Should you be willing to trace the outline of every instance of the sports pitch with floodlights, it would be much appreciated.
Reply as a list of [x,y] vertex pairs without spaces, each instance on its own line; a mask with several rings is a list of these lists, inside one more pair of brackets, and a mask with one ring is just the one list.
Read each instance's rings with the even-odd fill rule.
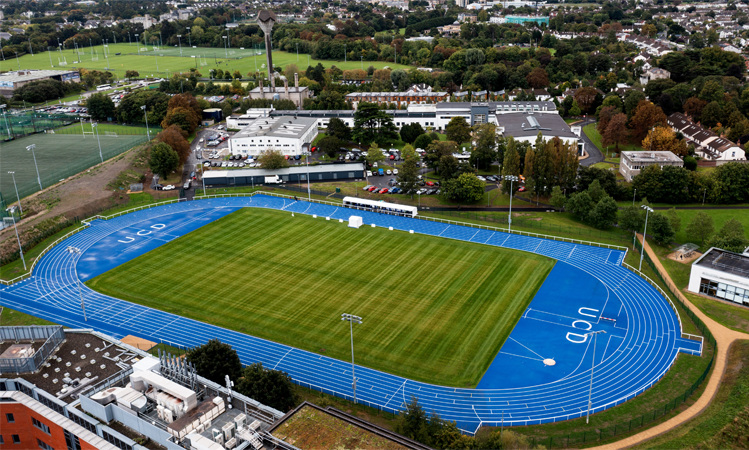
[[364,317],[364,324],[354,328],[357,364],[428,383],[464,387],[475,387],[552,268],[555,260],[539,255],[422,235],[392,232],[381,228],[348,229],[333,221],[320,221],[304,215],[291,216],[286,212],[245,208],[237,211],[113,269],[87,282],[88,286],[101,293],[346,361],[350,356],[349,329],[339,318],[344,311]]

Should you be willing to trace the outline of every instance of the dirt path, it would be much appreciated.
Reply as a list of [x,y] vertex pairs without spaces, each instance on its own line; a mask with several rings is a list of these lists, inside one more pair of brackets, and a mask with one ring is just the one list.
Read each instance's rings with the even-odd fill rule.
[[[131,150],[119,156],[106,161],[68,178],[21,200],[24,211],[40,209],[40,212],[24,219],[18,223],[19,231],[27,229],[45,219],[61,215],[69,215],[74,216],[88,206],[102,202],[109,202],[114,193],[106,189],[107,185],[118,176],[121,172],[129,167],[135,155],[136,151]],[[15,235],[12,227],[8,227],[0,231],[0,242],[10,238],[15,239]],[[52,207],[44,208],[43,202],[52,203]]]
[[[726,365],[730,344],[737,340],[749,339],[749,334],[733,331],[716,322],[704,314],[687,299],[675,285],[656,255],[646,241],[644,246],[647,252],[661,276],[687,307],[703,321],[714,336],[717,343],[716,357],[712,374],[708,381],[707,386],[700,398],[690,407],[678,415],[665,422],[634,435],[613,443],[600,446],[593,448],[604,450],[623,449],[639,444],[673,429],[702,413],[706,407],[710,404],[718,390]],[[641,241],[643,235],[637,234]]]

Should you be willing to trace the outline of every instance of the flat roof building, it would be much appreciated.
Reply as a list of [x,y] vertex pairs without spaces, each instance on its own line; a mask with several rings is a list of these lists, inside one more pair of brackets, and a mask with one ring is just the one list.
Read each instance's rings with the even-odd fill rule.
[[8,72],[0,75],[0,95],[8,96],[12,96],[15,90],[30,82],[51,79],[63,82],[80,82],[80,76],[78,71],[62,70],[18,70],[20,71]]
[[621,153],[621,162],[619,170],[626,180],[630,183],[634,177],[639,174],[641,170],[650,165],[671,166],[684,167],[683,160],[673,153],[669,151],[625,151]]
[[301,155],[309,146],[318,134],[317,123],[316,119],[283,115],[272,117],[260,117],[252,121],[229,139],[229,148],[232,154],[257,156],[269,150],[277,150],[286,156]]
[[568,144],[572,143],[577,146],[578,155],[582,155],[584,151],[584,143],[580,138],[579,131],[579,127],[576,127],[577,133],[557,114],[538,114],[532,111],[516,112],[496,114],[495,118],[498,128],[497,133],[506,137],[512,136],[517,141],[529,142],[534,145],[540,132],[544,141],[548,141],[556,137]]
[[363,163],[331,163],[333,164],[303,165],[279,169],[246,169],[224,170],[209,170],[204,173],[203,179],[207,187],[219,187],[257,185],[265,184],[265,177],[278,176],[282,182],[298,183],[306,182],[308,172],[310,181],[319,181],[353,179],[365,179],[365,169]]
[[712,247],[692,264],[688,290],[695,293],[749,307],[749,249],[742,254],[732,252]]

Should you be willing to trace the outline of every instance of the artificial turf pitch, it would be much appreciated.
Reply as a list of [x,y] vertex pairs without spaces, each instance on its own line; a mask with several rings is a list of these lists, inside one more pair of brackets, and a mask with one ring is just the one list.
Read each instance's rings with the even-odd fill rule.
[[475,387],[555,263],[543,256],[484,245],[369,227],[354,229],[338,222],[278,211],[244,208],[111,270],[87,282],[90,287],[105,294],[343,360],[350,360],[349,325],[340,319],[342,312],[362,316],[363,324],[354,326],[356,364],[425,382],[458,387]]

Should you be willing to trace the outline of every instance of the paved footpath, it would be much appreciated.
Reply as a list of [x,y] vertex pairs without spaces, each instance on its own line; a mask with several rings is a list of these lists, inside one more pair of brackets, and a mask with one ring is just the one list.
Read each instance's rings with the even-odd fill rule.
[[[702,413],[711,402],[717,392],[725,369],[729,346],[736,340],[749,339],[749,334],[733,331],[711,319],[689,301],[674,284],[669,275],[650,246],[645,241],[645,248],[652,261],[656,264],[657,269],[661,276],[684,303],[693,312],[705,323],[715,338],[717,345],[714,369],[704,392],[694,404],[678,415],[658,425],[616,442],[596,447],[595,450],[605,450],[622,449],[637,445],[673,429],[683,424]],[[638,238],[642,241],[642,235],[638,233]]]

